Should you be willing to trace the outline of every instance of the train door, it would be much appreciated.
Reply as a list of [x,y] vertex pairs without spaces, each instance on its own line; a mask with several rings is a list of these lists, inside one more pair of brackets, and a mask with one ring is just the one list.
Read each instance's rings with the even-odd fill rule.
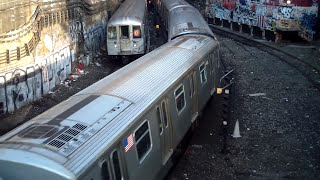
[[195,122],[193,121],[197,118],[198,114],[198,103],[197,88],[196,77],[196,73],[194,70],[190,73],[189,77],[190,85],[190,91],[191,107],[192,105],[191,112],[191,118],[192,116],[191,122]]
[[165,98],[157,108],[156,107],[158,117],[160,120],[160,137],[162,161],[162,165],[164,165],[166,163],[173,151],[172,148],[172,126],[168,111],[168,104],[166,99]]
[[210,78],[210,95],[212,95],[214,93],[216,85],[216,77],[215,79],[216,75],[215,73],[216,71],[216,67],[214,55],[212,52],[209,56],[210,70],[210,74],[209,72]]
[[123,26],[120,26],[120,51],[130,51],[130,35],[129,26],[127,25]]
[[101,170],[101,172],[102,180],[111,180],[109,179],[117,180],[121,180],[126,178],[127,176],[126,170],[123,165],[126,163],[122,161],[123,159],[123,155],[119,148],[117,148],[112,151],[104,156],[104,160],[103,158],[99,163]]

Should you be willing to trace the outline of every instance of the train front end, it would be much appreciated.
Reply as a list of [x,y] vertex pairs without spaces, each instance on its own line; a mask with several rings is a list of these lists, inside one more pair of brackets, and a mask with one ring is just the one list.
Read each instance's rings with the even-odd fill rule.
[[144,54],[145,52],[145,41],[143,33],[143,25],[139,24],[132,24],[129,23],[127,24],[108,25],[108,29],[107,42],[108,55],[115,55],[113,56],[122,55],[137,55]]

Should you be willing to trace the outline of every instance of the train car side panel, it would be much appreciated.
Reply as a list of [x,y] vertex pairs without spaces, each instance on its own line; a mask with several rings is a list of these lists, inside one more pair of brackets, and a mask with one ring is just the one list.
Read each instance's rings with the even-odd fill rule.
[[[144,180],[153,179],[154,175],[153,172],[157,172],[161,167],[160,143],[159,141],[158,124],[156,120],[155,110],[151,109],[146,115],[142,116],[138,122],[126,133],[123,139],[124,145],[124,157],[128,171],[129,179],[139,179]],[[133,141],[134,144],[132,146],[125,143],[127,141]]]
[[213,86],[209,83],[212,83],[211,78],[209,73],[210,71],[208,55],[206,55],[202,60],[196,67],[198,70],[197,77],[197,81],[199,105],[199,109],[203,109],[207,102],[210,98],[210,87]]
[[189,87],[188,78],[184,77],[182,81],[177,82],[173,87],[174,87],[171,91],[168,96],[169,97],[170,111],[170,116],[174,119],[172,122],[172,129],[174,129],[173,134],[173,140],[172,140],[174,149],[177,145],[178,145],[189,128],[191,124],[190,109],[190,100],[186,97],[188,92],[189,92]]
[[124,147],[121,140],[118,140],[118,141],[101,155],[100,155],[95,163],[85,172],[83,174],[79,179],[84,180],[92,180],[92,179],[96,180],[103,179],[101,180],[110,179],[128,179],[126,164],[124,157]]

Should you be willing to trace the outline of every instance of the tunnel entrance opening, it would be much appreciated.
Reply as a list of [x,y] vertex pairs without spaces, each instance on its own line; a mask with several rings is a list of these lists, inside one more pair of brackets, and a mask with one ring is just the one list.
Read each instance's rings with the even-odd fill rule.
[[283,42],[298,43],[304,43],[308,44],[310,42],[308,42],[299,36],[299,32],[297,31],[283,31],[279,33],[283,34],[282,35],[282,40]]
[[266,40],[268,40],[275,41],[275,32],[273,31],[266,31],[265,34]]
[[242,32],[250,35],[250,27],[247,25],[246,24],[242,24]]
[[214,23],[215,21],[215,25],[217,25],[221,26],[222,24],[222,20],[217,18],[216,17]]
[[230,22],[232,23],[232,27],[234,31],[240,31],[239,24],[234,22]]
[[262,38],[262,31],[259,27],[253,26],[252,25],[253,31],[252,30],[253,34],[253,37],[256,38]]
[[230,22],[226,20],[222,20],[223,22],[223,27],[230,28],[231,27],[231,23]]

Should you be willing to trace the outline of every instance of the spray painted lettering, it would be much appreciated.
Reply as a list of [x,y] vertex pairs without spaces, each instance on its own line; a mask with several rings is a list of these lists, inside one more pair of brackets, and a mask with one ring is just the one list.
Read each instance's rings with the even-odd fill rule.
[[70,49],[69,45],[59,51],[52,54],[48,57],[42,60],[41,65],[36,65],[29,67],[25,69],[17,69],[12,72],[8,72],[3,75],[0,75],[0,113],[12,112],[20,108],[24,105],[35,100],[39,99],[43,95],[48,93],[55,85],[60,83],[63,80],[71,73],[71,62],[72,62]]
[[308,40],[312,39],[314,33],[313,28],[315,28],[318,11],[318,0],[302,0],[292,1],[290,2],[296,6],[288,6],[281,1],[277,0],[264,1],[238,0],[207,0],[209,1],[208,5],[206,9],[206,13],[208,18],[214,17],[239,23],[246,24],[252,26],[257,26],[264,30],[271,30],[296,31],[300,32],[300,36]]
[[292,8],[290,7],[280,7],[279,9],[280,13],[284,16],[282,17],[289,19],[291,16]]

